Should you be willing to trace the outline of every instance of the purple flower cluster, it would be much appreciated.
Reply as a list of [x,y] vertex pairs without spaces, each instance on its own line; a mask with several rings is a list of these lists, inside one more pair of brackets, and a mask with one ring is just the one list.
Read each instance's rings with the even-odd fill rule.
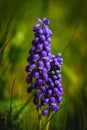
[[42,114],[45,115],[49,114],[49,112],[54,111],[58,111],[60,107],[59,108],[59,103],[62,103],[62,96],[63,90],[61,82],[61,66],[63,62],[63,60],[60,53],[55,56],[51,54],[51,41],[50,36],[54,35],[53,34],[51,30],[50,30],[48,26],[50,23],[46,18],[42,18],[44,19],[42,20],[38,18],[36,19],[39,23],[40,24],[36,24],[33,28],[34,33],[35,37],[33,41],[32,42],[32,47],[29,52],[30,54],[27,60],[29,64],[26,67],[27,76],[26,81],[29,85],[27,92],[32,92],[32,90],[36,90],[34,92],[34,97],[33,101],[36,106],[37,110],[41,109],[42,110]]

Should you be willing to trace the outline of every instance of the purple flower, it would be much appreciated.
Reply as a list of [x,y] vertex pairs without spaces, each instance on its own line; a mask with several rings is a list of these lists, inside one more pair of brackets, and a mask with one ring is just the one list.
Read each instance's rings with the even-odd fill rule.
[[46,68],[42,68],[42,75],[45,74],[47,74],[47,69]]
[[49,112],[48,109],[44,109],[43,111],[42,109],[42,115],[48,115]]
[[39,37],[35,37],[35,38],[32,42],[33,45],[37,45],[37,44],[39,41]]
[[46,59],[47,55],[47,52],[46,51],[42,51],[41,54],[42,58],[45,59]]
[[51,103],[55,103],[56,101],[55,97],[50,97],[49,102]]
[[42,21],[40,18],[35,19],[40,23],[35,25],[34,25],[33,29],[34,33],[34,39],[32,42],[32,46],[29,52],[29,55],[27,59],[28,63],[28,64],[25,69],[27,73],[26,81],[29,86],[27,89],[27,92],[30,93],[34,90],[34,97],[33,101],[36,106],[37,111],[40,109],[42,109],[42,115],[47,115],[51,112],[54,111],[58,111],[60,107],[59,106],[60,103],[62,103],[62,98],[63,88],[61,82],[62,75],[61,74],[61,65],[63,64],[63,60],[61,57],[61,53],[59,53],[55,56],[51,54],[51,41],[52,41],[50,37],[51,35],[52,37],[53,33],[49,27],[50,21],[45,18],[44,17]]
[[50,104],[49,103],[49,98],[45,98],[44,101],[44,105]]
[[40,18],[36,18],[36,21],[42,23],[42,20]]
[[39,77],[39,72],[34,72],[33,74],[35,79],[38,79]]
[[33,28],[34,31],[36,31],[40,29],[40,24],[36,24]]
[[29,93],[32,91],[32,87],[28,87],[27,90],[28,94]]
[[52,90],[50,88],[47,92],[48,96],[51,96],[52,94]]
[[39,54],[34,54],[32,58],[33,58],[33,61],[35,61],[39,60]]
[[38,61],[37,65],[39,69],[40,69],[44,68],[44,64],[43,61]]
[[43,22],[45,25],[49,25],[50,23],[50,21],[45,18],[43,18]]
[[52,103],[51,106],[52,111],[57,111],[61,108],[55,103]]
[[38,79],[37,82],[38,86],[42,86],[43,84],[43,80],[42,79]]
[[43,86],[41,88],[42,93],[45,93],[46,92],[46,88],[47,87]]
[[37,46],[37,50],[40,51],[44,50],[43,49],[43,44],[40,44],[40,42]]
[[59,89],[55,87],[53,90],[53,93],[56,94],[57,94],[59,90],[57,90]]
[[42,42],[46,40],[46,37],[43,35],[38,36],[40,37],[40,41]]

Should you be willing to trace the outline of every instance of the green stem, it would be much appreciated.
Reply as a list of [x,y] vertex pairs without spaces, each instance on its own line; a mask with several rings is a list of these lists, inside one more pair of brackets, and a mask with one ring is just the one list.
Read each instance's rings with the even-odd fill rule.
[[50,118],[50,117],[51,116],[49,112],[47,123],[46,128],[46,130],[49,130]]
[[41,110],[39,110],[38,113],[38,130],[41,130]]

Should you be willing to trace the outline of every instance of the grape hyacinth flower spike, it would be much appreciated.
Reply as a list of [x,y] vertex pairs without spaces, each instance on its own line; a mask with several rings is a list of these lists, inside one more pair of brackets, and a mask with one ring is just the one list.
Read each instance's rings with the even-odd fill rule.
[[62,96],[63,90],[61,82],[61,77],[62,79],[61,72],[61,66],[63,62],[63,60],[60,53],[55,56],[51,54],[51,40],[50,36],[54,35],[53,34],[53,33],[49,27],[50,21],[45,18],[44,17],[42,21],[40,18],[36,18],[37,22],[39,22],[39,24],[34,25],[33,29],[34,35],[34,39],[32,42],[32,47],[29,52],[29,57],[27,58],[28,64],[26,67],[27,77],[26,76],[26,81],[29,85],[27,92],[30,93],[34,90],[34,96],[33,101],[36,106],[37,111],[41,110],[42,115],[48,115],[53,111],[58,111],[60,107],[59,106],[60,103],[62,103]]

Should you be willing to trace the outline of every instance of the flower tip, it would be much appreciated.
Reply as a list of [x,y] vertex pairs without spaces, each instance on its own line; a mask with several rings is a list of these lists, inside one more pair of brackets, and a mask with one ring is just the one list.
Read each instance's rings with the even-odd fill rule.
[[48,21],[46,17],[43,18],[43,22],[45,25],[49,25],[50,23],[49,19]]
[[36,18],[36,21],[42,23],[42,20],[40,18]]

